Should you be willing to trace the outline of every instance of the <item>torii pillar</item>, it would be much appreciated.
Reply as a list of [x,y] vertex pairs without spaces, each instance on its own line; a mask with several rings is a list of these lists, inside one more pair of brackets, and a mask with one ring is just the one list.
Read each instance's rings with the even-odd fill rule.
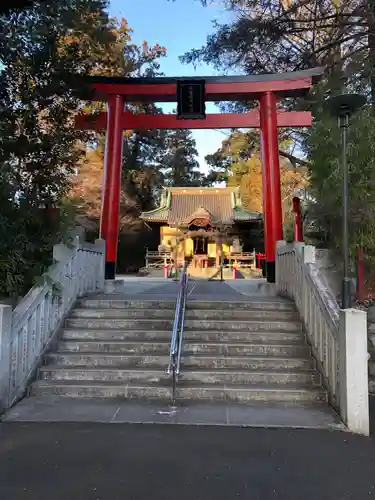
[[277,113],[277,100],[275,94],[271,92],[266,92],[260,98],[260,124],[261,146],[262,180],[264,222],[266,267],[266,272],[267,282],[275,283],[276,242],[283,240],[283,228],[282,211],[279,154]]
[[121,178],[123,147],[123,129],[124,99],[122,95],[110,95],[108,98],[107,111],[107,129],[105,149],[104,172],[100,228],[100,238],[106,241],[105,275],[105,279],[114,279],[116,272],[116,266],[118,242],[119,233]]

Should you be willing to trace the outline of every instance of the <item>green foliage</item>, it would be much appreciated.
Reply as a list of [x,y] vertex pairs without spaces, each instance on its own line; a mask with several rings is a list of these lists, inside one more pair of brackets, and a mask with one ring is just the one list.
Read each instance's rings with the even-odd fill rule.
[[72,207],[67,206],[63,203],[57,205],[57,211],[54,216],[45,209],[39,208],[22,198],[14,202],[4,199],[4,190],[5,182],[0,182],[2,209],[0,217],[0,233],[3,237],[0,240],[0,296],[11,296],[16,298],[23,295],[36,283],[35,278],[42,275],[52,263],[52,248],[55,243],[66,238],[67,230],[72,227],[74,219]]
[[283,229],[284,239],[287,243],[292,243],[294,240],[294,229],[293,220],[290,218],[284,225]]
[[227,139],[223,140],[221,147],[214,153],[206,156],[206,160],[210,168],[209,178],[213,181],[220,182],[228,182],[233,173],[239,175],[247,173],[246,162],[251,158],[254,152],[259,149],[259,134],[255,129],[251,129],[245,133],[236,131],[230,134]]
[[[160,173],[161,161],[165,152],[165,132],[157,130],[149,131],[136,131],[128,131],[124,136],[124,154],[123,158],[121,212],[123,219],[121,226],[134,225],[134,220],[138,218],[139,212],[153,206],[155,199],[162,183],[162,178]],[[126,20],[122,18],[121,22],[110,20],[110,27],[113,37],[113,42],[106,49],[105,58],[100,51],[94,72],[103,75],[141,77],[158,76],[160,68],[160,58],[165,55],[165,48],[159,45],[149,46],[146,41],[139,45],[132,43],[132,32]],[[79,163],[78,174],[74,180],[70,196],[78,204],[80,217],[86,216],[94,225],[99,225],[103,171],[105,136],[97,133],[95,140],[95,145],[86,149],[85,160]],[[160,113],[161,109],[152,104],[130,104],[129,109],[135,113],[144,113],[155,114]],[[84,108],[86,112],[96,111],[102,107],[102,103],[91,103]]]
[[[308,193],[312,199],[309,204],[309,219],[314,221],[313,228],[315,232],[320,232],[326,235],[327,243],[338,250],[341,246],[342,208],[342,174],[341,161],[342,151],[340,133],[335,120],[328,116],[321,115],[321,119],[316,121],[312,129],[307,145],[311,162],[311,185]],[[351,117],[348,132],[349,203],[349,224],[350,246],[353,254],[356,245],[369,249],[375,248],[375,120],[372,111],[369,107]]]
[[[203,174],[199,171],[199,164],[197,160],[198,153],[196,149],[196,144],[190,130],[153,130],[149,131],[135,131],[124,138],[124,153],[122,174],[123,178],[123,189],[124,195],[135,200],[134,206],[140,210],[149,210],[154,208],[160,194],[160,190],[163,185],[170,186],[196,186],[205,185],[207,182]],[[149,104],[147,112],[156,114],[161,113],[161,109]]]
[[164,184],[168,186],[203,186],[206,182],[205,177],[199,170],[199,164],[197,160],[198,154],[195,141],[190,130],[172,130],[167,132],[166,137],[166,150],[161,162],[164,179]]
[[[347,71],[347,76],[353,75],[353,80],[364,79],[368,81],[370,75],[368,60],[373,58],[373,52],[367,50],[374,48],[373,30],[374,26],[373,6],[371,2],[360,0],[348,0],[344,2],[338,2],[334,0],[318,0],[274,1],[260,2],[256,0],[224,0],[223,4],[229,13],[229,21],[223,24],[216,23],[214,33],[209,35],[204,46],[190,51],[181,58],[186,63],[197,63],[201,62],[212,64],[218,69],[240,69],[248,74],[294,71],[321,65],[330,70],[338,66]],[[208,5],[214,1],[201,0],[202,5]]]
[[[152,130],[148,131],[134,131],[128,134],[124,139],[124,149],[122,177],[124,201],[127,206],[128,213],[133,209],[134,217],[138,217],[140,211],[153,208],[163,182],[162,167],[163,158],[166,152],[165,137],[165,131],[159,130]],[[149,105],[146,110],[152,114],[157,114],[162,111],[154,105]],[[135,111],[145,112],[145,107]]]
[[[68,0],[61,2],[48,0],[34,2],[30,8],[0,16],[0,59],[4,65],[0,78],[0,198],[1,207],[0,226],[0,295],[16,297],[25,293],[33,283],[34,277],[42,274],[51,262],[52,246],[62,238],[72,220],[72,210],[63,203],[70,186],[70,177],[82,153],[81,145],[88,139],[87,134],[74,128],[74,114],[80,104],[66,83],[68,75],[89,72],[95,63],[97,47],[111,44],[113,37],[108,27],[108,17],[105,11],[108,2],[101,0]],[[46,205],[57,210],[45,210]]]
[[[238,131],[231,134],[227,139],[222,142],[222,146],[213,154],[207,156],[206,161],[211,167],[209,178],[216,181],[224,181],[230,186],[239,187],[242,200],[246,208],[255,212],[262,212],[262,173],[260,155],[259,132],[253,129],[245,133]],[[294,168],[286,157],[280,157],[281,192],[283,203],[284,221],[290,216],[292,198],[298,190],[304,187],[307,182],[307,173],[305,168]],[[281,143],[279,148],[287,148],[289,143]]]

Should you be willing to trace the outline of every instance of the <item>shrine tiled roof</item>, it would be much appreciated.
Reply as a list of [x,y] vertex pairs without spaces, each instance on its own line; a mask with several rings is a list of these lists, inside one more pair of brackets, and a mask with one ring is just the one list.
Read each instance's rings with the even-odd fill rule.
[[210,225],[215,222],[214,218],[213,218],[212,214],[203,207],[199,207],[197,210],[186,219],[182,221],[183,226],[187,226],[191,224],[195,221],[204,221]]
[[208,213],[213,224],[231,224],[237,221],[244,221],[257,220],[262,218],[261,214],[248,211],[243,206],[238,192],[238,188],[184,188],[166,188],[163,195],[160,207],[155,210],[148,212],[142,212],[141,217],[144,221],[155,222],[165,222],[172,226],[178,226],[185,225],[195,218],[197,218],[197,214]]

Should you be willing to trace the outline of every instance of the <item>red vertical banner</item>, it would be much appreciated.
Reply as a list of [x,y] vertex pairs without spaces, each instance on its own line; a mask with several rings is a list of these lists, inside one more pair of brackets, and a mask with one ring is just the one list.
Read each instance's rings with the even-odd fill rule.
[[293,200],[294,223],[294,241],[297,242],[303,242],[304,238],[303,237],[303,225],[301,209],[301,205],[299,197],[294,197]]
[[121,179],[122,158],[123,150],[123,126],[124,100],[122,95],[112,95],[108,97],[107,116],[107,125],[104,170],[104,175],[100,229],[100,237],[106,241],[105,279],[115,279],[119,230]]
[[365,274],[364,257],[362,249],[358,246],[356,249],[356,270],[357,280],[356,287],[356,298],[359,302],[363,302],[367,297],[367,292],[365,284]]
[[282,207],[281,200],[280,175],[279,153],[277,119],[276,96],[271,92],[265,92],[260,99],[260,113],[261,147],[262,172],[264,225],[265,239],[266,267],[267,282],[275,282],[275,264],[276,242],[283,239]]

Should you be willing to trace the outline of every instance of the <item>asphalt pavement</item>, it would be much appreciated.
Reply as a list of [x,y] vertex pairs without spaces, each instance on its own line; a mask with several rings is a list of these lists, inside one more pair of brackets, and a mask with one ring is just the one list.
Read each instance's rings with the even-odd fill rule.
[[36,423],[32,424],[4,423],[0,425],[0,497],[9,500],[230,500],[234,499],[259,500],[363,500],[375,497],[375,439],[356,436],[343,431],[280,429],[265,429],[164,425]]

